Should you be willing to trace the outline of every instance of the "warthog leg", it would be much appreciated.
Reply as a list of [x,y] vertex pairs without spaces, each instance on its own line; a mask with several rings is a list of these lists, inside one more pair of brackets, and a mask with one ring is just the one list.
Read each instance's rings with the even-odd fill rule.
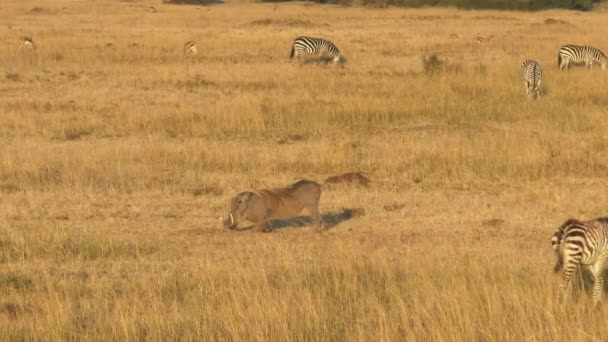
[[318,206],[312,206],[308,208],[307,208],[312,218],[314,226],[317,229],[321,229],[321,221],[320,214]]
[[271,232],[272,230],[272,226],[269,218],[266,218],[263,222],[257,225],[256,226],[256,230],[259,232]]

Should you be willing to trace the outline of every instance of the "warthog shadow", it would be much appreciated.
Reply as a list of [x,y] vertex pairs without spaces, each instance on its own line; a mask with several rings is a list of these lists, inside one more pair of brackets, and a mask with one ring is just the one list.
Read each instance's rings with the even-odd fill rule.
[[[365,213],[364,209],[360,208],[343,208],[341,212],[335,213],[327,213],[321,215],[321,219],[324,229],[330,229],[345,221],[359,216],[363,216]],[[314,225],[311,216],[299,216],[286,220],[272,220],[271,223],[272,230],[293,227],[301,227]]]
[[[321,214],[323,229],[330,229],[347,220],[357,217],[365,215],[365,210],[361,208],[343,208],[341,212]],[[309,216],[298,216],[293,218],[285,220],[271,220],[271,231],[285,228],[298,227],[313,226],[313,219]],[[244,228],[238,229],[240,231],[252,230],[254,226],[249,226]]]

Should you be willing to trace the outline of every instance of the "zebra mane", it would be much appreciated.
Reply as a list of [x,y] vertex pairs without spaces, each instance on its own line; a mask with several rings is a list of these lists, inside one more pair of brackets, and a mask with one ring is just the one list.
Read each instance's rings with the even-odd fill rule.
[[608,224],[608,217],[601,217],[594,219],[594,221],[604,224]]
[[584,224],[584,222],[578,219],[571,218],[567,220],[559,227],[560,232],[561,231],[568,226],[575,224]]

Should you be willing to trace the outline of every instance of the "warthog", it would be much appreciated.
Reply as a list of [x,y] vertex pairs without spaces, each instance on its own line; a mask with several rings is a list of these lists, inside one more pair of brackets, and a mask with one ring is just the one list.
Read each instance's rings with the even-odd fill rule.
[[287,219],[295,217],[305,208],[312,217],[314,224],[317,229],[321,228],[321,222],[319,208],[319,204],[321,192],[321,187],[318,183],[308,180],[301,180],[284,188],[267,189],[242,192],[233,197],[230,203],[230,211],[228,217],[223,220],[224,228],[229,229],[234,229],[242,221],[248,221],[254,224],[254,228],[259,231],[267,232],[271,230],[270,223],[270,219]]

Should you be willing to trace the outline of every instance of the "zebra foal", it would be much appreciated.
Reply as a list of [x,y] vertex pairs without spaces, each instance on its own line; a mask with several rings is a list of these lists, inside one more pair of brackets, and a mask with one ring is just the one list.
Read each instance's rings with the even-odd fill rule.
[[291,59],[297,58],[302,55],[319,55],[319,64],[324,56],[328,56],[332,58],[333,63],[344,62],[344,58],[339,50],[334,43],[326,39],[301,36],[294,40],[290,56]]
[[527,60],[522,63],[521,67],[522,71],[522,77],[527,94],[530,99],[534,99],[540,97],[540,87],[542,79],[542,70],[539,63],[534,60]]
[[602,70],[605,70],[608,63],[608,57],[603,52],[596,48],[589,46],[565,45],[559,49],[558,58],[558,66],[560,71],[565,68],[569,70],[570,64],[585,64],[587,68],[592,69],[594,63],[600,64]]
[[582,221],[575,219],[569,219],[559,227],[554,234],[551,241],[557,260],[554,270],[556,273],[562,270],[562,279],[561,286],[562,290],[567,291],[570,285],[571,279],[575,272],[580,266],[590,270],[594,277],[593,300],[593,304],[597,305],[601,300],[603,288],[603,271],[607,265],[608,257],[608,217],[594,219],[589,221]]

